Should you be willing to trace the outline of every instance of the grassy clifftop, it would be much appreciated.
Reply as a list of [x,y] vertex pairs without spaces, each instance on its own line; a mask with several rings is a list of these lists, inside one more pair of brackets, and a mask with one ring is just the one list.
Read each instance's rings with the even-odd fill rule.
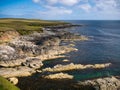
[[8,81],[2,77],[0,75],[0,90],[21,90],[15,86]]
[[55,21],[40,20],[34,19],[25,19],[9,18],[3,18],[1,19],[0,20],[0,44],[6,42],[8,42],[14,38],[20,35],[26,35],[30,34],[34,32],[37,32],[42,33],[43,31],[43,27],[50,26],[62,25],[67,24],[67,23]]
[[22,35],[24,35],[32,33],[33,31],[42,32],[42,28],[46,26],[55,26],[56,25],[67,24],[63,22],[49,21],[44,20],[30,19],[19,19],[11,18],[7,18],[5,19],[0,19],[0,32],[11,31],[16,31]]

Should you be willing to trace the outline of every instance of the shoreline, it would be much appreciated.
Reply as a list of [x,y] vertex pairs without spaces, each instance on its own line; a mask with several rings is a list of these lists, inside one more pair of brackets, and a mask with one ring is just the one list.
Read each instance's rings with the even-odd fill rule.
[[[72,27],[77,26],[79,25],[73,25],[67,24],[67,26],[62,25],[56,26],[52,26],[43,28],[43,33],[40,33],[36,32],[32,34],[28,35],[19,36],[6,43],[2,45],[1,43],[0,48],[0,67],[1,65],[0,72],[0,76],[2,76],[8,79],[13,78],[19,79],[18,80],[18,84],[16,85],[23,89],[24,90],[28,90],[28,87],[30,87],[31,89],[29,90],[35,90],[31,87],[35,88],[34,87],[39,88],[39,86],[31,86],[26,86],[28,82],[30,84],[34,83],[41,84],[39,81],[39,79],[46,83],[43,84],[46,85],[47,85],[47,81],[53,82],[54,85],[56,81],[59,85],[63,86],[60,83],[63,81],[67,86],[70,82],[70,85],[72,84],[76,86],[77,84],[77,88],[80,88],[84,86],[84,85],[89,86],[88,80],[86,80],[78,85],[77,81],[74,81],[74,79],[72,75],[65,74],[64,71],[67,71],[79,69],[83,69],[90,68],[97,69],[109,67],[111,64],[112,63],[104,64],[87,65],[75,64],[61,65],[57,65],[52,68],[49,68],[41,69],[42,65],[43,67],[44,65],[43,61],[64,57],[66,53],[72,52],[78,50],[71,45],[61,45],[62,42],[73,41],[82,41],[89,40],[86,36],[80,35],[76,35],[73,33],[67,32],[63,30],[59,31],[58,29]],[[94,79],[96,80],[90,80],[92,87],[89,88],[94,88],[94,84],[92,83],[97,82],[95,81],[99,79]],[[116,81],[119,82],[118,80],[113,77],[114,78],[108,78],[110,81],[111,79]],[[46,70],[52,70],[52,74],[51,72],[42,72]],[[102,78],[103,82],[105,79],[105,84],[107,84],[106,81],[107,83],[106,79]],[[23,88],[22,86],[22,82],[25,86]],[[63,83],[64,88],[68,88],[69,87],[65,87]],[[53,80],[50,80],[51,76]],[[76,88],[71,86],[70,86],[71,88]],[[36,80],[33,80],[34,78],[34,76]],[[63,73],[58,73],[58,72],[62,72]],[[113,83],[112,81],[109,83]],[[28,79],[28,80],[25,79],[29,78]],[[117,88],[119,86],[118,84]],[[41,88],[43,87],[41,86],[40,86]],[[30,83],[29,80],[31,81]],[[37,84],[32,84],[35,85]]]
[[[72,39],[75,40],[82,40],[83,38],[83,36],[75,35],[71,33],[62,31],[61,32],[57,30],[55,32],[51,30],[52,31],[49,31],[44,28],[44,30],[43,28],[44,33],[36,33],[38,32],[29,35],[25,35],[21,36],[21,35],[13,39],[6,43],[7,42],[1,44],[0,47],[1,52],[0,53],[0,67],[1,65],[3,71],[0,72],[0,75],[3,76],[8,77],[4,74],[6,74],[9,72],[1,73],[5,71],[5,69],[11,69],[11,70],[16,68],[17,70],[17,67],[21,66],[32,68],[34,71],[34,68],[40,68],[42,66],[42,62],[46,60],[58,58],[64,57],[66,57],[60,54],[63,54],[68,53],[72,51],[76,51],[78,49],[71,47],[73,46],[65,45],[60,45],[62,41],[66,41],[68,38],[72,40]],[[74,25],[67,24],[67,28],[68,26],[70,27]],[[41,62],[40,63],[40,67],[39,64],[37,66],[37,61]],[[65,25],[61,25],[61,26],[66,27]],[[75,24],[74,26],[76,26]],[[11,32],[12,34],[12,31]]]

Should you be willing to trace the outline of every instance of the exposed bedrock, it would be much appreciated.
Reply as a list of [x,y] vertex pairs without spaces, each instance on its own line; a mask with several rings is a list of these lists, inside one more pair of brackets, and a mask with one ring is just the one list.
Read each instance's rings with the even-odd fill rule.
[[6,78],[15,77],[20,77],[29,76],[33,73],[35,73],[35,70],[32,68],[31,68],[24,66],[18,66],[20,67],[8,68],[1,68],[0,71],[0,76],[2,76]]
[[26,59],[26,62],[23,62],[22,65],[25,66],[36,69],[39,68],[43,66],[43,64],[40,59],[36,58],[30,58]]
[[[3,48],[3,46],[1,50],[0,53],[0,57],[1,55],[0,60],[0,66],[8,67],[11,66],[17,66],[21,65],[21,64],[29,61],[28,59],[30,59],[30,57],[34,58],[34,54],[29,51],[27,52],[23,55],[24,54],[17,56],[19,55],[14,52],[16,52],[14,48],[10,47],[10,46],[4,46],[5,48]],[[71,47],[63,46],[52,46],[50,47],[39,48],[37,49],[36,47],[35,53],[37,53],[35,56],[37,60],[40,59],[40,61],[41,61],[54,58],[61,57],[63,56],[61,55],[60,57],[60,54],[69,53],[67,52],[75,51],[76,49]],[[32,63],[35,61],[35,62],[37,61],[33,59],[34,60],[30,60],[30,61],[34,61]],[[31,49],[29,50],[33,50],[35,49]],[[6,47],[8,47],[7,48],[6,50]],[[2,50],[3,49],[5,50]]]
[[84,25],[71,24],[63,24],[65,25],[61,25],[51,26],[46,26],[46,29],[61,29],[73,27],[79,27]]
[[76,64],[70,63],[72,64],[64,65],[59,64],[57,65],[52,68],[48,67],[50,68],[46,68],[41,71],[46,72],[58,72],[65,71],[74,70],[78,70],[81,69],[79,70],[83,69],[88,69],[88,68],[92,69],[90,68],[95,69],[99,69],[108,67],[112,64],[110,63],[101,64],[97,64],[91,65],[92,64],[88,65]]
[[20,55],[13,47],[6,45],[0,45],[0,66],[6,67],[11,66],[16,66],[21,64],[21,62],[25,62],[25,58],[24,60],[25,56],[24,55]]
[[[29,76],[33,74],[34,73],[36,73],[36,69],[40,68],[44,65],[43,64],[40,59],[36,58],[27,58],[25,63],[24,61],[21,65],[22,66],[11,67],[10,69],[10,65],[9,63],[9,67],[4,67],[0,68],[0,76],[2,76],[6,78],[13,77],[20,77]],[[8,66],[8,63],[7,64]]]
[[52,74],[45,76],[43,76],[43,78],[48,79],[56,80],[69,79],[73,79],[73,76],[66,73],[55,73],[57,74]]
[[63,57],[59,55],[62,54],[67,53],[72,51],[76,51],[77,49],[74,48],[69,46],[62,46],[58,45],[60,44],[60,39],[55,37],[51,37],[50,35],[50,37],[38,38],[38,40],[34,38],[35,39],[31,38],[28,37],[29,40],[27,42],[26,37],[23,37],[17,38],[12,41],[7,45],[0,45],[0,66],[6,67],[13,66],[18,66],[22,64],[23,63],[27,62],[27,59],[30,57],[36,57],[42,61],[44,60],[57,58],[61,57]]
[[[2,76],[6,78],[11,82],[14,84],[16,84],[18,83],[18,79],[15,77],[27,77],[37,73],[38,74],[41,76],[43,74],[42,71],[46,71],[47,69],[40,70],[43,65],[42,61],[47,60],[63,57],[65,57],[65,55],[62,55],[73,51],[77,51],[77,49],[72,46],[66,45],[61,45],[62,41],[67,40],[88,40],[83,36],[75,35],[71,33],[62,31],[57,31],[55,32],[51,30],[52,31],[47,31],[46,29],[45,33],[34,33],[30,35],[22,36],[17,36],[17,37],[12,39],[8,42],[0,45],[0,76]],[[58,73],[60,74],[56,74],[45,76],[46,79],[73,79],[73,76],[71,75],[66,74],[62,73]],[[64,70],[65,69],[67,67],[63,67]],[[73,68],[70,70],[74,69],[76,68]],[[59,68],[61,67],[58,68],[61,70],[63,70]],[[38,72],[39,70],[39,74]]]
[[[78,82],[80,83],[76,84],[76,87],[80,89],[81,90],[83,89],[81,88],[85,88],[82,90],[120,90],[120,80],[116,79],[118,78],[112,77],[109,77],[105,78],[101,78],[93,80],[89,80],[82,82]],[[92,89],[87,89],[86,86],[89,86],[94,88]]]
[[19,56],[14,48],[9,46],[1,45],[0,46],[0,60],[9,60],[18,58]]
[[[42,77],[44,78],[32,77],[21,78],[19,79],[20,83],[17,85],[23,90],[52,90],[50,89],[55,90],[120,90],[120,80],[114,77],[100,78],[92,80],[79,81],[75,81],[72,79],[71,78],[72,75],[65,74],[63,73],[56,73],[58,74],[54,74],[46,76],[46,78]],[[64,77],[68,77],[70,76],[70,79],[67,78],[67,79]],[[60,77],[55,77],[58,76]]]
[[84,40],[88,40],[88,37],[87,37],[83,35],[76,35],[72,33],[68,32],[64,32],[66,33],[62,33],[61,35],[57,35],[59,36],[61,40],[73,40],[71,41],[82,40],[80,41]]

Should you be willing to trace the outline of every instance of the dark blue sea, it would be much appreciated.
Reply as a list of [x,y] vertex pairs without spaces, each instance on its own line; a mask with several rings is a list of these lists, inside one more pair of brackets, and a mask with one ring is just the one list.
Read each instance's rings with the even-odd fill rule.
[[[120,21],[96,21],[98,20],[92,21],[93,20],[86,21],[72,20],[70,21],[65,21],[75,24],[81,24],[84,26],[78,27],[74,27],[66,29],[67,30],[74,33],[79,34],[81,34],[89,37],[89,40],[87,41],[79,41],[75,42],[75,47],[79,50],[76,52],[72,52],[66,55],[70,57],[66,57],[71,61],[68,63],[74,62],[72,63],[85,64],[97,64],[108,63],[112,63],[112,65],[110,67],[102,69],[95,69],[77,70],[66,72],[68,73],[72,75],[73,75],[76,80],[83,80],[95,78],[102,77],[110,76],[114,75],[115,76],[120,75]],[[57,59],[59,60],[50,61],[46,63],[47,65],[52,67],[53,66],[57,64],[65,64],[61,59]]]

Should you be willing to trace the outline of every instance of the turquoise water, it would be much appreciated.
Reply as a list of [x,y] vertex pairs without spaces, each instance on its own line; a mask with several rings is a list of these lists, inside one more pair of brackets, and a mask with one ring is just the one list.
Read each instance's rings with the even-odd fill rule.
[[[74,33],[81,34],[88,36],[91,39],[88,41],[79,41],[75,43],[77,45],[74,47],[78,48],[78,51],[76,52],[72,52],[66,55],[70,56],[67,58],[71,61],[69,63],[71,62],[83,64],[95,64],[108,63],[112,63],[112,66],[109,67],[104,69],[96,69],[82,70],[78,70],[67,72],[68,73],[72,75],[74,75],[75,79],[78,80],[92,79],[93,78],[109,76],[116,75],[120,75],[120,21],[82,21],[76,20],[78,21],[68,21],[66,22],[70,22],[74,24],[83,24],[86,26],[70,28],[66,29],[67,30]],[[63,63],[61,59],[57,60],[48,62],[48,64],[47,65],[52,67],[53,66],[57,64],[66,64],[68,63]]]

